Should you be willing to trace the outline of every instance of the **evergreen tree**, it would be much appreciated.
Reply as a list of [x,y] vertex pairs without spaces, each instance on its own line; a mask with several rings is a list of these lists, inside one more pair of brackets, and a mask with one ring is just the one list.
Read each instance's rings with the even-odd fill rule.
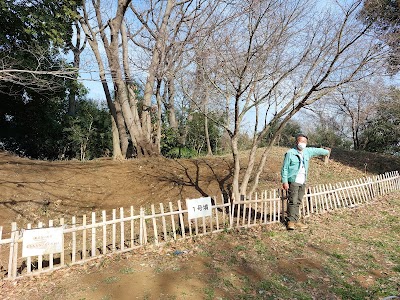
[[367,24],[371,23],[381,40],[385,42],[391,48],[391,54],[389,60],[389,68],[392,73],[398,72],[400,65],[400,1],[396,0],[364,0],[363,8],[360,14],[360,18]]
[[396,89],[393,89],[386,99],[382,99],[378,107],[376,116],[368,123],[367,127],[362,136],[362,141],[365,146],[365,150],[375,152],[394,154],[400,155],[400,90]]

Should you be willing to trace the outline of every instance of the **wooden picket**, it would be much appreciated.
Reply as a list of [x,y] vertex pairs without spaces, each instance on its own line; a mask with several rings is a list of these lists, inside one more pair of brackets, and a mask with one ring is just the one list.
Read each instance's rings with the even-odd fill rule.
[[[287,196],[285,191],[281,190],[259,192],[247,199],[230,201],[221,197],[218,204],[218,198],[212,197],[211,216],[188,220],[188,209],[184,207],[181,201],[177,201],[177,210],[170,201],[166,207],[161,202],[158,208],[153,204],[150,208],[141,207],[138,211],[131,207],[128,212],[123,208],[119,208],[118,217],[116,208],[111,211],[111,219],[107,218],[107,212],[103,210],[99,216],[95,212],[91,213],[89,221],[86,215],[79,217],[73,216],[70,222],[66,222],[63,218],[49,221],[47,227],[63,227],[63,248],[61,253],[42,255],[32,257],[22,258],[23,231],[34,229],[33,224],[28,224],[25,229],[18,229],[16,222],[11,223],[11,232],[5,233],[4,227],[0,226],[0,265],[2,272],[0,278],[11,279],[23,276],[35,275],[55,270],[69,265],[80,264],[107,255],[129,251],[145,245],[152,245],[159,246],[168,242],[198,236],[215,233],[234,228],[249,227],[281,222],[285,217]],[[318,185],[308,188],[302,202],[300,214],[303,218],[307,218],[314,214],[320,214],[339,209],[355,207],[370,202],[375,198],[400,189],[400,173],[396,171],[372,177],[363,178],[335,184]],[[47,226],[43,222],[39,222],[36,228],[42,228]]]

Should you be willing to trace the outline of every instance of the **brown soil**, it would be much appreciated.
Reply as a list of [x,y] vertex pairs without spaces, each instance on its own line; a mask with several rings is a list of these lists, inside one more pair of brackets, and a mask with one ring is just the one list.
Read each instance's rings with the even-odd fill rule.
[[[79,216],[87,212],[133,206],[137,208],[152,204],[164,203],[206,196],[225,196],[229,193],[232,171],[231,156],[211,157],[187,160],[176,160],[161,158],[153,158],[137,160],[115,161],[108,159],[100,159],[86,162],[72,161],[40,161],[17,157],[7,152],[0,152],[0,226],[8,227],[11,222],[16,221],[20,226],[30,223],[63,217],[67,219],[74,215]],[[377,174],[400,169],[400,159],[389,158],[352,152],[334,151],[329,164],[325,165],[320,159],[313,159],[310,169],[309,184],[334,183],[362,177],[366,174]],[[273,148],[260,180],[259,190],[280,188],[280,168],[285,148]]]
[[[30,223],[63,217],[68,218],[90,212],[132,206],[137,207],[211,195],[219,197],[228,193],[232,172],[231,156],[203,158],[188,160],[174,160],[162,158],[153,158],[118,162],[106,158],[87,162],[69,161],[37,161],[17,157],[5,152],[0,152],[0,225],[6,233],[11,222],[16,221],[20,227]],[[270,250],[278,256],[270,270],[259,270],[255,262],[247,264],[246,252],[247,246],[242,245],[243,239],[265,239],[265,230],[288,234],[280,224],[266,228],[258,228],[235,237],[229,236],[221,240],[216,236],[182,242],[162,248],[141,250],[58,271],[48,275],[20,280],[15,283],[1,282],[3,299],[29,298],[33,300],[38,299],[233,299],[232,288],[207,290],[211,281],[222,271],[228,285],[242,284],[244,277],[253,282],[258,282],[272,272],[290,276],[299,282],[306,282],[309,274],[321,273],[322,263],[304,255],[283,261],[282,243],[269,239]],[[329,164],[325,164],[319,159],[313,159],[310,169],[309,184],[334,183],[400,169],[400,159],[333,150]],[[260,190],[279,188],[280,168],[285,148],[273,148],[260,182]],[[354,275],[354,281],[360,281],[366,287],[373,285],[381,273]],[[205,255],[202,249],[203,245],[213,245],[213,255]],[[230,252],[236,252],[231,265],[223,264]],[[311,243],[309,247],[313,253],[326,250],[318,248],[318,243]],[[328,287],[331,279],[324,274],[323,281]],[[176,249],[185,251],[177,255],[173,255]],[[339,242],[334,245],[337,251],[341,250]],[[329,228],[320,234],[329,235]],[[259,299],[269,299],[266,294]],[[345,240],[342,247],[347,248]],[[318,235],[315,227],[313,234]]]

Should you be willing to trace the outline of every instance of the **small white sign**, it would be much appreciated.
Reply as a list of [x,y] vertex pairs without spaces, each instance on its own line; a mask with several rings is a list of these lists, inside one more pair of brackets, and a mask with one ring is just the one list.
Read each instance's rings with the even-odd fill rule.
[[188,211],[188,220],[193,219],[201,217],[211,216],[212,207],[211,204],[211,197],[202,197],[204,198],[190,199],[186,199],[186,204]]
[[47,254],[58,253],[62,252],[63,246],[63,227],[53,227],[51,228],[45,228],[25,230],[23,234],[22,253],[23,257],[35,256]]

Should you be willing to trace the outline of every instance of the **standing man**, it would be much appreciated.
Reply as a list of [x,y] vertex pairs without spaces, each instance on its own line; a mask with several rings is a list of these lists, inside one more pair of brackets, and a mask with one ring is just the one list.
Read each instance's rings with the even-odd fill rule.
[[310,158],[314,156],[324,156],[329,155],[330,151],[322,148],[306,148],[308,140],[307,136],[303,134],[296,135],[296,147],[293,148],[287,151],[285,155],[281,172],[281,178],[283,186],[283,189],[288,191],[288,205],[287,228],[288,230],[301,229],[307,228],[308,226],[299,222],[299,210],[305,191],[305,185],[307,178],[309,163]]

